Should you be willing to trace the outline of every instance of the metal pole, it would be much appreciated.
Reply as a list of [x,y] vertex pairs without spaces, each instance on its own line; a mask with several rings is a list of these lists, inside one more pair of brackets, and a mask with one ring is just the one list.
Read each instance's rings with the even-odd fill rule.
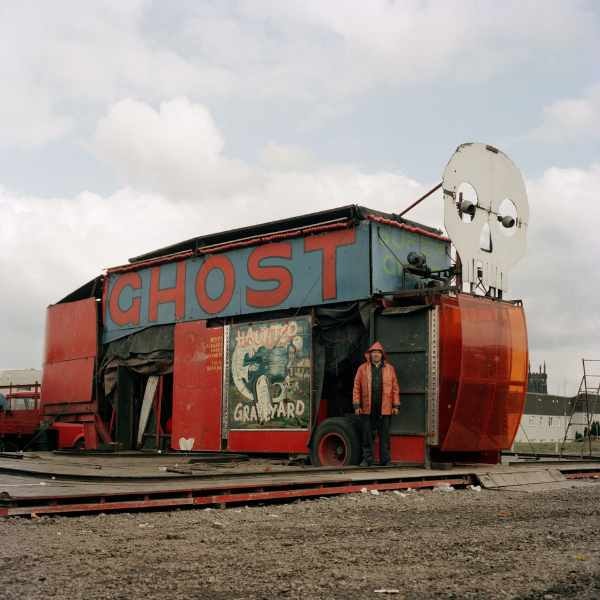
[[419,198],[399,214],[399,217],[401,217],[428,197],[443,186],[441,181],[440,183]]

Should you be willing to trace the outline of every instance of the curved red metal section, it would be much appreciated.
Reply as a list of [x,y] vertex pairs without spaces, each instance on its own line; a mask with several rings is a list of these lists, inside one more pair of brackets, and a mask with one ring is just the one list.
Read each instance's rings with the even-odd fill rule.
[[443,297],[440,306],[440,450],[455,452],[476,452],[505,449],[512,445],[523,411],[527,387],[527,366],[528,358],[526,325],[523,308],[509,303],[462,294],[455,298]]

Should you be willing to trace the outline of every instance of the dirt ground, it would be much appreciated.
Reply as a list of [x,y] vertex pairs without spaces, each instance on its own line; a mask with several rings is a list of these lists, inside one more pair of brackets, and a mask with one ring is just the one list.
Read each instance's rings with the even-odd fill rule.
[[105,599],[274,598],[518,598],[523,599],[600,598],[600,484],[576,488],[534,493],[491,491],[423,491],[407,493],[360,494],[279,505],[146,513],[27,519],[13,518],[0,521],[0,597],[6,600],[61,598],[79,600]]

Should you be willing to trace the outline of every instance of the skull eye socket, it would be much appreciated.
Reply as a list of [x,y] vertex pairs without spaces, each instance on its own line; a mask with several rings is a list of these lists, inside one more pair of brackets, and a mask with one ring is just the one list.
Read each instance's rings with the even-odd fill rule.
[[491,253],[493,249],[492,244],[491,231],[488,222],[485,222],[482,228],[480,235],[480,249],[486,252],[490,252]]
[[474,219],[478,202],[478,197],[475,189],[471,184],[464,182],[458,186],[456,194],[456,206],[459,216],[464,223],[471,223]]
[[516,231],[516,225],[518,216],[515,204],[508,198],[504,198],[500,204],[497,212],[498,228],[502,234],[508,237],[512,237]]

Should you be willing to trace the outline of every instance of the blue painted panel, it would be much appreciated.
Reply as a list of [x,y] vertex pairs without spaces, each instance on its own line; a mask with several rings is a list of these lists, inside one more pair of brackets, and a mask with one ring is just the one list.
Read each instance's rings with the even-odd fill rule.
[[[258,280],[252,277],[249,266],[249,256],[260,247],[243,248],[216,255],[221,260],[229,261],[233,269],[235,282],[231,296],[221,310],[212,313],[203,308],[197,292],[197,281],[202,268],[210,256],[201,256],[185,260],[185,283],[177,282],[177,263],[168,263],[153,268],[159,270],[159,286],[160,290],[184,285],[183,294],[184,311],[181,320],[187,321],[317,305],[327,303],[364,299],[370,297],[369,223],[362,223],[350,230],[338,230],[304,238],[297,238],[260,246],[262,248],[285,247],[291,254],[291,258],[267,257],[260,261],[263,277],[267,267],[286,268],[291,276],[292,284],[287,296],[271,306],[250,306],[247,301],[247,290],[277,291],[282,283],[276,279]],[[157,321],[150,321],[150,292],[152,267],[133,272],[109,274],[107,300],[104,312],[104,343],[127,335],[151,325],[172,323],[176,321],[176,303],[170,300],[157,305]],[[326,280],[323,276],[324,252],[320,250],[306,250],[305,240],[329,240],[335,249],[335,294],[331,297],[331,289],[326,287]],[[225,290],[225,278],[222,269],[214,268],[201,281],[201,286],[211,300],[218,300]],[[132,302],[137,302],[131,322],[117,324],[111,313],[111,302],[113,311],[126,311],[132,307]],[[345,240],[343,244],[335,245],[336,236],[348,234],[354,232],[354,240]]]
[[431,270],[445,269],[450,267],[450,243],[399,228],[372,222],[372,236],[373,293],[382,292],[391,292],[407,288],[414,288],[418,279],[408,273],[403,277],[404,269],[403,264],[408,264],[407,257],[410,251],[422,252],[427,258],[427,263]]

